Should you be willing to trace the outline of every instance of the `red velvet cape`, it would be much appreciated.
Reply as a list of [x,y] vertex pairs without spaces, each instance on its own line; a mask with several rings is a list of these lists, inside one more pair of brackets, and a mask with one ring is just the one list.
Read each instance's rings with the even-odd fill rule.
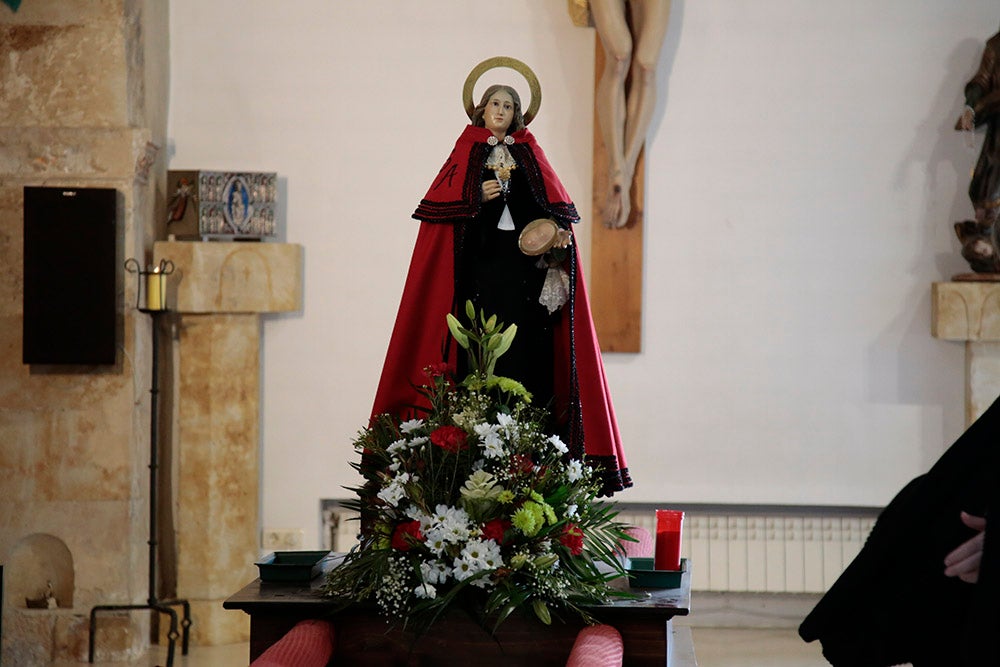
[[[447,328],[445,315],[450,312],[464,319],[464,306],[454,303],[455,229],[458,224],[473,224],[481,201],[482,166],[491,146],[486,142],[491,132],[481,127],[468,126],[413,215],[421,223],[371,415],[385,414],[406,415],[427,407],[415,387],[427,383],[423,368],[445,361],[453,374],[456,369],[456,350]],[[632,485],[608,388],[575,242],[568,261],[571,278],[571,300],[555,331],[554,372],[557,414],[569,414],[569,448],[575,458],[584,458],[602,474],[602,495],[609,495]],[[565,226],[578,220],[576,209],[531,133],[526,129],[512,134],[515,143],[509,147],[520,169],[525,169],[536,201]]]

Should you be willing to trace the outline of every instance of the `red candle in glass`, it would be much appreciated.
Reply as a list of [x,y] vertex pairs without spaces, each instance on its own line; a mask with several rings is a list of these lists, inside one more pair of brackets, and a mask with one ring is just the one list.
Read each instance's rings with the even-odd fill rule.
[[656,537],[654,557],[654,569],[675,571],[680,570],[682,528],[684,515],[684,511],[668,510],[656,510]]

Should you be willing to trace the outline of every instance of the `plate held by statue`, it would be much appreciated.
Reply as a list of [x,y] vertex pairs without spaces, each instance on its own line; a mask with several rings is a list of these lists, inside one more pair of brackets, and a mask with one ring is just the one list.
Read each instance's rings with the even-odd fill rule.
[[559,226],[555,221],[549,218],[541,218],[532,221],[527,224],[520,234],[518,242],[521,251],[528,256],[536,256],[544,254],[555,246],[559,238]]

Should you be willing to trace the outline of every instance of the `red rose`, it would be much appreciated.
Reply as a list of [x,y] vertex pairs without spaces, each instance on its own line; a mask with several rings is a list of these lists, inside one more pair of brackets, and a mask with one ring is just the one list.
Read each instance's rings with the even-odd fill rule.
[[569,550],[571,554],[575,556],[581,554],[583,550],[583,532],[581,528],[575,524],[570,523],[565,526],[559,539],[561,544]]
[[391,540],[391,545],[394,550],[407,551],[417,544],[423,542],[425,539],[420,530],[420,522],[415,520],[399,524],[395,527]]
[[491,539],[502,545],[505,531],[509,529],[512,525],[510,521],[505,519],[498,518],[489,521],[484,524],[481,531],[483,539]]
[[440,426],[431,433],[430,438],[431,442],[449,452],[454,453],[468,448],[465,431],[460,428],[453,426]]
[[446,375],[449,369],[446,361],[429,365],[424,368],[424,373],[427,377],[432,378],[442,377]]
[[535,465],[530,456],[523,454],[517,454],[512,457],[511,473],[520,473],[529,474],[533,472]]

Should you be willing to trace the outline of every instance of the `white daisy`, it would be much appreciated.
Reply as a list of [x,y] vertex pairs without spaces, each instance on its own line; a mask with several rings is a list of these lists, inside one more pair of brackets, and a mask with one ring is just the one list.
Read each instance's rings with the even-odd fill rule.
[[435,587],[427,583],[422,583],[414,588],[414,593],[417,598],[432,599],[436,598],[436,591]]
[[422,419],[412,419],[402,422],[400,425],[400,429],[402,433],[408,434],[422,427],[423,427],[424,423]]

